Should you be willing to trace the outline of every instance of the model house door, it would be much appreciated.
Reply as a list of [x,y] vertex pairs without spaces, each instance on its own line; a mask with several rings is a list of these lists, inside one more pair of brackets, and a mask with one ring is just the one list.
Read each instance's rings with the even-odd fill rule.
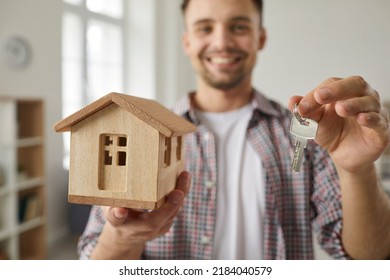
[[126,135],[112,134],[100,134],[99,165],[99,190],[121,191],[125,191],[127,183],[127,170],[128,166],[127,153],[127,139]]

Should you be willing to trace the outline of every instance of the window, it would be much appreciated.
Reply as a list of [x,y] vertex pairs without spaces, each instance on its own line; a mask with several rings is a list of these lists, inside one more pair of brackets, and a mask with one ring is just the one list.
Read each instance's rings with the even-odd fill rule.
[[117,164],[119,166],[126,166],[126,152],[120,151],[118,151]]
[[[62,23],[62,115],[66,117],[111,91],[123,92],[125,71],[124,60],[125,38],[126,1],[120,0],[63,0],[64,8]],[[68,168],[70,143],[68,134],[64,134],[64,143],[65,149],[64,166]]]
[[171,160],[171,139],[170,137],[166,137],[165,140],[165,145],[164,158],[164,162],[165,166],[170,166]]
[[180,161],[181,159],[182,143],[182,136],[178,136],[177,139],[176,153],[176,157],[177,161]]
[[127,138],[125,137],[118,137],[118,146],[122,147],[126,147],[127,145]]
[[[103,134],[102,136],[101,134],[101,143],[103,143],[103,145],[101,145],[102,153],[104,153],[103,160],[104,165],[109,165],[126,166],[126,154],[127,138],[124,136]],[[113,154],[115,158],[114,162],[113,160]],[[114,140],[116,139],[117,141]]]
[[112,154],[111,156],[110,151],[106,150],[108,151],[104,151],[104,165],[112,165]]

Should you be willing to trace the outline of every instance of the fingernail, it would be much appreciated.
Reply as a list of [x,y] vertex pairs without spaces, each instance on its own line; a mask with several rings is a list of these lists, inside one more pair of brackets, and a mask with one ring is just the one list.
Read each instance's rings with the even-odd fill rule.
[[173,204],[177,204],[181,201],[183,197],[183,193],[179,191],[176,191],[172,192],[169,196],[169,201],[173,203]]
[[328,100],[331,96],[330,91],[328,88],[321,88],[317,90],[317,92],[319,96],[320,99],[324,101]]
[[113,215],[114,213],[114,217],[117,219],[121,219],[125,217],[125,213],[122,211],[120,210],[122,209],[115,209]]

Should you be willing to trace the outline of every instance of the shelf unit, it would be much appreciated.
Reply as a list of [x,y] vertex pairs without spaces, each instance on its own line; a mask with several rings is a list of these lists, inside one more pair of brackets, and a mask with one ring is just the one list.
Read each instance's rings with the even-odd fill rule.
[[20,99],[0,97],[0,126],[2,130],[0,136],[0,259],[46,259],[46,223],[44,157],[44,105],[42,100],[32,99]]

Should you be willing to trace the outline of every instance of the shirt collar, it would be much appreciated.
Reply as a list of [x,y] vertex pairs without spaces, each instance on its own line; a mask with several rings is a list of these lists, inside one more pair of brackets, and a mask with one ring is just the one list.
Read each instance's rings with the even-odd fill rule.
[[266,115],[267,115],[275,117],[280,116],[280,112],[276,109],[275,102],[269,99],[264,95],[255,89],[253,89],[253,95],[251,103],[254,109],[255,109]]
[[[256,110],[265,115],[276,117],[282,114],[276,109],[275,102],[267,98],[261,93],[255,89],[253,89],[253,96],[251,102],[253,109]],[[189,120],[195,124],[199,124],[199,119],[198,121],[195,115],[195,108],[193,104],[192,99],[195,93],[196,92],[192,91],[180,99],[179,100],[174,108],[174,112],[185,117]]]

